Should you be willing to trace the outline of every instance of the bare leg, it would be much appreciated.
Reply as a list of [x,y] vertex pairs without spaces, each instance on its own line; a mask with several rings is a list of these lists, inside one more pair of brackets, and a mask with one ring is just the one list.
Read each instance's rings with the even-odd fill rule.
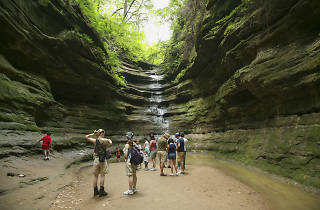
[[156,168],[156,159],[154,158],[152,158],[153,166],[153,168]]
[[133,176],[131,176],[133,175],[129,176],[129,190],[132,190],[133,186]]
[[163,174],[164,164],[163,162],[160,162],[160,166],[161,174]]
[[94,179],[93,184],[94,187],[97,187],[98,175],[94,175]]
[[173,173],[173,160],[169,160],[169,162],[171,169],[171,173]]
[[176,164],[176,160],[172,160],[176,173],[178,173],[178,170]]
[[136,188],[137,181],[137,177],[136,174],[133,174],[132,178],[133,176],[133,182],[132,187]]
[[100,186],[104,186],[105,175],[100,175]]

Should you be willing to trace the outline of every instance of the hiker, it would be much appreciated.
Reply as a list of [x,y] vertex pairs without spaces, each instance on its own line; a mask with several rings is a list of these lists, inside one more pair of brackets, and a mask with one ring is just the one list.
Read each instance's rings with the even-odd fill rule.
[[171,136],[167,133],[166,132],[163,136],[158,139],[158,147],[157,156],[159,160],[160,164],[160,176],[166,176],[166,174],[164,174],[164,163],[166,162],[167,158],[167,150],[166,152],[168,138]]
[[184,174],[184,153],[185,155],[184,150],[184,138],[180,137],[180,135],[181,134],[177,133],[176,132],[175,137],[178,139],[176,143],[177,143],[178,160],[178,161],[180,164],[180,172],[179,170],[178,174]]
[[146,148],[150,148],[150,144],[147,138],[144,138],[144,143],[143,148],[145,149]]
[[[136,142],[136,145],[141,153],[143,153],[142,146],[140,145],[140,141],[138,140],[136,140],[135,144]],[[141,169],[141,164],[139,164],[138,167],[138,169]]]
[[50,146],[52,142],[51,133],[49,132],[47,132],[47,135],[43,137],[39,140],[40,141],[38,142],[43,141],[42,144],[42,148],[44,156],[44,160],[50,160],[49,156],[49,152]]
[[184,162],[183,160],[184,164],[184,169],[186,169],[186,144],[188,141],[188,139],[184,137],[184,132],[180,132],[181,137],[184,139],[184,154],[185,152],[184,157]]
[[144,150],[144,159],[143,159],[145,167],[144,170],[149,170],[148,166],[149,160],[149,154],[150,152],[148,147],[147,146]]
[[116,157],[118,161],[119,163],[120,161],[121,153],[120,148],[117,147],[116,156]]
[[[107,145],[112,145],[112,141],[110,139],[104,138],[105,132],[103,129],[97,129],[99,130],[94,130],[94,132],[90,134],[86,135],[87,140],[95,145],[94,160],[93,165],[94,173],[93,171],[94,177],[93,185],[94,187],[94,196],[100,195],[98,196],[100,197],[105,196],[108,194],[107,193],[104,189],[104,184],[105,176],[108,172],[108,164],[106,158],[106,149]],[[99,175],[100,175],[100,189],[98,190],[97,184]]]
[[178,170],[176,164],[176,146],[172,138],[169,138],[167,148],[168,158],[171,170],[171,172],[170,176],[174,176],[173,172],[173,168],[174,168],[177,176],[178,176]]
[[[138,153],[140,154],[140,152],[137,147],[133,140],[133,138],[134,134],[132,132],[128,132],[126,135],[127,139],[127,143],[125,146],[124,151],[124,155],[126,166],[126,171],[129,181],[129,189],[122,194],[127,195],[132,195],[137,192],[136,186],[137,184],[137,178],[136,173],[138,162],[134,163],[133,160],[135,160],[134,157],[135,159],[134,155]],[[141,159],[142,161],[142,156]]]
[[155,139],[153,134],[151,135],[150,136],[150,156],[152,161],[152,165],[153,164],[151,169],[149,170],[154,171],[156,170],[156,164],[157,148],[157,143]]

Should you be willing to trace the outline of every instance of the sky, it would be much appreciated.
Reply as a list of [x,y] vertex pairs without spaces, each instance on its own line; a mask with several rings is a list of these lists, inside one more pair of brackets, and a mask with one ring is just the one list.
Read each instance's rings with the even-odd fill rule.
[[[168,23],[163,24],[159,25],[159,24],[155,18],[156,17],[150,17],[149,21],[145,24],[144,28],[144,32],[146,36],[146,41],[150,43],[151,44],[155,44],[159,41],[164,41],[170,39],[171,35],[170,24]],[[169,5],[170,1],[171,0],[153,0],[154,8],[155,9],[160,9]]]

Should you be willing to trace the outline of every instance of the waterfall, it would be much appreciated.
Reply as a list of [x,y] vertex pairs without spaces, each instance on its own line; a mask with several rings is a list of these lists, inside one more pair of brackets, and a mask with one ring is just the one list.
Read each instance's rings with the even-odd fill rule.
[[163,86],[160,81],[163,79],[163,75],[158,75],[157,73],[157,69],[154,69],[147,72],[146,72],[149,76],[151,80],[151,82],[148,86],[148,91],[150,91],[149,105],[145,110],[144,112],[149,115],[150,115],[151,119],[150,119],[156,129],[155,132],[159,132],[161,133],[168,132],[169,130],[169,121],[164,118],[164,115],[167,111],[167,109],[163,107],[160,107],[161,102],[164,100],[162,95],[163,93]]

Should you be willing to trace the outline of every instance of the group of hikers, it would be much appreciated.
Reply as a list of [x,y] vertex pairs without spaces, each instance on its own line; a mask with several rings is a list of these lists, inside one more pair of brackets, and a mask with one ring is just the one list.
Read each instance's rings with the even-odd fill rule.
[[[167,133],[163,134],[157,141],[152,133],[149,135],[150,141],[146,138],[142,139],[144,140],[143,146],[141,145],[139,140],[135,141],[133,140],[134,134],[128,131],[126,135],[127,141],[123,149],[123,153],[125,161],[126,170],[126,174],[128,177],[129,189],[122,194],[127,195],[132,195],[137,192],[137,177],[136,173],[137,169],[141,168],[141,164],[144,163],[144,170],[149,170],[148,165],[149,161],[152,161],[152,167],[149,171],[156,171],[156,159],[158,159],[160,164],[160,176],[168,176],[164,172],[164,168],[167,167],[171,169],[170,176],[177,176],[184,173],[185,168],[186,148],[186,142],[188,141],[184,136],[184,132],[175,133],[174,138]],[[93,183],[94,189],[94,196],[106,196],[107,194],[104,188],[104,184],[105,176],[109,171],[107,159],[111,157],[109,150],[107,150],[107,146],[113,145],[111,139],[105,138],[105,132],[103,129],[93,130],[93,133],[86,135],[86,139],[91,143],[94,144],[94,154],[93,169],[94,179]],[[49,153],[50,145],[52,141],[50,132],[46,132],[48,134],[38,141],[43,141],[42,148],[45,160],[49,160]],[[116,156],[119,162],[120,161],[121,151],[117,147]],[[100,174],[100,187],[98,190],[98,180]]]
[[[151,158],[152,166],[151,171],[156,171],[156,158],[158,158],[160,163],[160,176],[168,176],[163,172],[168,159],[169,164],[168,166],[171,170],[170,176],[177,176],[180,174],[184,174],[185,166],[186,149],[185,144],[188,140],[184,137],[184,132],[174,134],[175,139],[171,138],[169,133],[163,134],[157,141],[152,133],[150,136],[150,142],[145,137],[143,146],[141,146],[140,141],[133,141],[134,134],[131,131],[126,134],[127,141],[123,149],[123,153],[125,161],[126,173],[128,179],[129,189],[122,194],[127,195],[132,195],[137,192],[137,176],[136,172],[138,168],[141,168],[141,163],[144,162],[145,170],[148,170],[149,157]],[[104,184],[105,176],[109,170],[107,160],[108,153],[106,149],[108,145],[112,145],[112,141],[110,139],[104,138],[105,132],[103,129],[97,129],[93,133],[86,135],[87,140],[95,145],[94,154],[93,170],[94,172],[94,180],[93,184],[94,188],[94,196],[100,195],[100,197],[108,195],[104,188]],[[119,147],[116,153],[116,157],[120,160],[120,154]],[[98,190],[98,178],[100,174],[100,187]],[[176,164],[176,154],[178,154],[178,166]],[[181,169],[178,171],[178,167]]]

